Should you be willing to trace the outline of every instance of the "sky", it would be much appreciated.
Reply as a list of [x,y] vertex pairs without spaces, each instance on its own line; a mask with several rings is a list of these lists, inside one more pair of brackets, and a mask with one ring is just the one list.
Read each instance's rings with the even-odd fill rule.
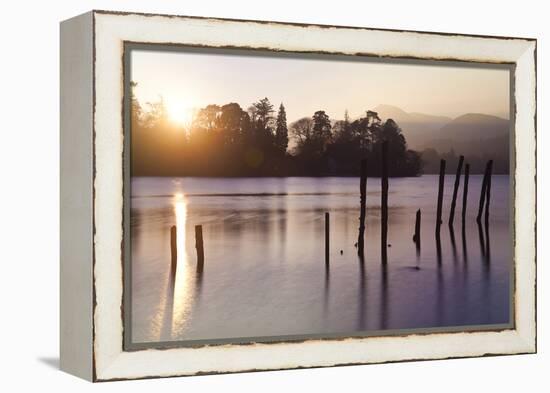
[[346,108],[351,118],[362,116],[366,110],[373,109],[380,104],[394,105],[406,111],[454,117],[467,113],[482,113],[509,118],[510,76],[508,69],[450,65],[434,65],[414,63],[393,63],[374,61],[358,57],[316,57],[269,55],[251,51],[247,54],[230,49],[216,52],[211,50],[157,51],[134,49],[131,55],[131,80],[138,83],[134,91],[140,103],[155,102],[162,98],[172,116],[183,122],[189,121],[194,111],[209,104],[222,105],[231,102],[238,102],[245,111],[253,102],[267,96],[276,109],[283,102],[289,122],[311,115],[318,110],[324,110],[333,119],[343,119]]

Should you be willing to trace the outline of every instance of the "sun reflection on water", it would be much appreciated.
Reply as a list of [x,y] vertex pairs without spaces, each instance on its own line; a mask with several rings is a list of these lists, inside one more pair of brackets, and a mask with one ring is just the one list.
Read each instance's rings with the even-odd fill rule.
[[177,266],[174,279],[173,319],[172,322],[172,336],[176,337],[180,336],[187,323],[189,315],[194,298],[194,292],[193,288],[195,284],[189,264],[186,248],[187,200],[183,194],[176,194],[174,200],[174,209],[177,232],[176,238],[177,250]]

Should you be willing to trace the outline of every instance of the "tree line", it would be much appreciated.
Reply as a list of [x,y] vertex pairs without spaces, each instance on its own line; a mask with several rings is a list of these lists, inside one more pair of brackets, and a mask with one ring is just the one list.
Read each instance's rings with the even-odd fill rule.
[[[509,142],[507,137],[505,138],[495,138],[485,142],[487,151],[483,154],[474,154],[470,153],[466,155],[467,160],[470,167],[470,174],[483,174],[487,161],[493,160],[493,174],[509,174],[509,159],[508,155],[509,149]],[[439,164],[442,159],[446,161],[446,174],[455,174],[460,154],[456,152],[453,148],[446,152],[440,152],[433,148],[426,148],[421,153],[423,173],[434,174],[439,172]]]
[[[260,99],[245,110],[237,103],[218,105],[211,104],[197,111],[191,123],[186,127],[176,124],[170,119],[163,101],[148,104],[144,107],[132,95],[131,122],[131,168],[133,176],[341,176],[358,176],[360,159],[367,158],[369,176],[379,176],[382,141],[389,141],[390,176],[418,176],[421,172],[421,159],[419,154],[407,148],[406,141],[397,123],[390,119],[383,122],[375,112],[367,111],[364,117],[351,121],[346,111],[344,120],[332,121],[323,109],[287,125],[286,111],[283,102],[276,109],[267,97]],[[294,141],[291,148],[289,140]]]

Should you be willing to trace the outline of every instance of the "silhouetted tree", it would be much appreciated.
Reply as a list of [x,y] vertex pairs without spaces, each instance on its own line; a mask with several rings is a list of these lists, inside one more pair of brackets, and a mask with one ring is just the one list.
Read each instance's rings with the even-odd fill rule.
[[274,141],[273,118],[272,114],[274,113],[273,107],[268,98],[263,98],[257,102],[253,103],[251,108],[248,109],[252,119],[252,125],[254,129],[254,143],[258,149],[259,149],[265,154],[274,147]]
[[351,130],[351,124],[349,114],[346,108],[344,115],[344,120],[336,121],[333,127],[333,139],[340,142],[347,141],[352,141],[353,137]]
[[320,110],[315,112],[312,118],[313,122],[313,137],[320,140],[324,144],[329,143],[332,135],[331,130],[331,124],[329,116],[324,111]]
[[131,96],[131,116],[132,126],[139,126],[140,124],[140,120],[143,114],[143,110],[140,104],[135,95],[135,91],[134,91],[137,86],[137,82],[130,82]]
[[324,153],[326,145],[331,141],[331,124],[329,116],[323,111],[316,111],[312,118],[303,118],[295,122],[291,126],[292,133],[298,138],[296,150],[298,155],[307,160],[312,160],[316,161],[320,159]]
[[312,119],[308,117],[304,117],[296,121],[291,124],[290,128],[292,135],[298,140],[298,144],[302,143],[306,141],[312,137],[313,123]]
[[381,129],[382,122],[377,112],[372,111],[368,110],[366,113],[366,120],[368,127],[370,131],[370,143],[377,144],[381,143],[384,139],[381,134],[382,130]]
[[210,132],[215,131],[217,124],[218,118],[221,114],[221,107],[218,105],[209,105],[204,108],[200,109],[197,115],[194,120],[193,125],[196,127],[200,128],[204,131]]
[[255,111],[255,115],[256,121],[260,128],[267,129],[269,125],[269,123],[272,118],[272,113],[274,112],[273,107],[268,98],[266,97],[253,104]]
[[284,105],[281,102],[278,113],[276,121],[275,140],[276,145],[280,152],[285,153],[287,149],[288,145],[288,129],[287,124],[286,113]]
[[220,109],[220,113],[217,119],[217,127],[224,137],[224,143],[227,145],[235,145],[244,142],[250,123],[248,114],[242,110],[239,104],[231,103],[222,106]]

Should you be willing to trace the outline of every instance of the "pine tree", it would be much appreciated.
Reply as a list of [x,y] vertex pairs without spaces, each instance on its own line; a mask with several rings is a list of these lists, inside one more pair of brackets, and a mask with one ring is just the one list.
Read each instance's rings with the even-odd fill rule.
[[279,109],[277,116],[276,122],[276,126],[275,143],[280,152],[285,153],[287,149],[288,145],[288,129],[287,125],[286,112],[283,103],[281,103]]

